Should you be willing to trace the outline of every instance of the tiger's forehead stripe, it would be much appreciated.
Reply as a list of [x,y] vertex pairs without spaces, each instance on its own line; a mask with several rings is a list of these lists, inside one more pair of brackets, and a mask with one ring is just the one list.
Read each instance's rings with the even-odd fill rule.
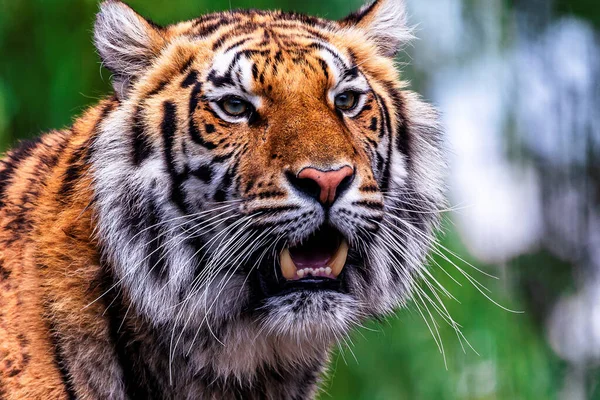
[[[258,27],[254,26],[254,30],[250,34],[245,29],[240,35],[235,27],[214,41],[213,49],[224,49],[216,53],[207,74],[207,78],[213,89],[213,95],[218,96],[224,92],[218,89],[238,89],[247,94],[252,93],[253,81],[259,80],[264,83],[264,70],[270,67],[274,75],[278,75],[278,68],[286,59],[289,63],[289,57],[283,58],[283,52],[290,54],[294,62],[306,64],[314,71],[315,67],[306,58],[312,55],[317,65],[321,67],[325,81],[330,81],[333,88],[344,81],[359,78],[358,70],[351,57],[346,56],[343,52],[310,32],[302,32],[305,27],[301,26],[298,35],[290,34],[289,30],[281,30],[270,25]],[[366,91],[369,87],[364,80],[356,86]],[[255,104],[257,99],[248,99]]]
[[179,28],[185,30],[188,36],[204,40],[215,37],[214,51],[223,46],[229,39],[245,34],[252,33],[260,29],[276,29],[293,37],[298,35],[314,37],[326,40],[329,32],[333,31],[335,27],[331,22],[312,17],[292,13],[274,12],[265,12],[258,10],[253,10],[252,12],[236,11],[212,14],[198,19],[189,26]]

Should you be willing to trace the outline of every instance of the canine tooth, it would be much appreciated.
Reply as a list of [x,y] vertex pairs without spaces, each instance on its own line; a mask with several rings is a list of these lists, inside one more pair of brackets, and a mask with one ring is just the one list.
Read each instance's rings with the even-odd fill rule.
[[303,270],[299,270],[298,269],[297,274],[299,278],[303,278],[305,274],[305,271]]
[[325,270],[326,275],[331,275],[332,269],[330,267],[326,267]]
[[289,249],[285,248],[280,254],[280,264],[282,273],[285,279],[290,280],[294,278],[296,274],[297,269],[291,257]]
[[340,245],[338,249],[333,257],[327,266],[331,268],[331,272],[334,277],[338,277],[344,267],[348,254],[349,246],[346,240],[343,240]]

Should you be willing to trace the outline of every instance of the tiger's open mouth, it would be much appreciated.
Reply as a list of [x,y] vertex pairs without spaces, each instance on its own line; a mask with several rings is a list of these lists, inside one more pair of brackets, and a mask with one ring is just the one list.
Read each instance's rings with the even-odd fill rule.
[[280,266],[283,277],[288,281],[331,279],[337,279],[345,265],[348,254],[349,247],[348,243],[338,231],[328,226],[322,228],[302,243],[295,246],[283,249],[280,254]]
[[257,289],[260,297],[281,296],[300,291],[333,291],[347,294],[347,289],[344,279],[345,269],[350,248],[348,242],[338,230],[328,225],[324,225],[308,237],[301,243],[282,249],[278,258],[278,268],[258,268],[253,276],[257,278]]

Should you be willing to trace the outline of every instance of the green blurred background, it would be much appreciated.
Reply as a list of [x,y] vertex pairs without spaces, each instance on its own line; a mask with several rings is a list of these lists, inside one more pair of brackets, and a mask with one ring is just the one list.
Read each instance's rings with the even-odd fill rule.
[[[585,246],[574,240],[574,250],[556,251],[555,242],[565,243],[564,233],[553,231],[548,216],[561,211],[546,204],[546,188],[564,184],[580,187],[574,176],[583,177],[586,195],[582,215],[588,216],[598,210],[598,108],[598,60],[591,53],[599,47],[585,48],[579,56],[589,76],[588,81],[575,77],[576,90],[574,97],[588,99],[590,122],[582,130],[588,158],[567,158],[537,151],[530,138],[528,102],[518,101],[530,95],[520,91],[521,72],[553,62],[543,57],[516,66],[504,63],[506,59],[522,61],[544,49],[552,56],[556,50],[550,34],[556,31],[568,42],[564,48],[581,45],[580,36],[561,35],[561,21],[577,22],[596,46],[600,24],[600,3],[596,0],[533,1],[413,0],[409,2],[410,23],[417,24],[417,36],[424,36],[400,55],[399,64],[412,87],[437,104],[449,118],[449,127],[454,127],[452,92],[445,83],[459,73],[466,73],[465,82],[470,82],[469,73],[491,68],[475,68],[482,59],[508,76],[500,97],[517,99],[515,104],[501,106],[501,118],[493,123],[503,162],[512,165],[528,165],[536,177],[537,228],[525,238],[529,246],[505,251],[491,239],[491,247],[480,246],[468,232],[470,203],[478,201],[459,191],[451,199],[457,210],[446,214],[441,244],[461,256],[462,260],[445,250],[432,256],[431,274],[456,297],[456,301],[445,297],[443,302],[474,350],[465,345],[428,303],[429,309],[412,303],[392,317],[356,331],[333,355],[332,366],[319,398],[325,399],[600,399],[597,352],[600,347],[599,331],[591,332],[592,340],[581,340],[572,333],[552,330],[560,300],[581,292],[592,293],[581,301],[583,309],[597,306],[597,286],[587,287],[587,281],[596,279],[592,254],[598,237]],[[102,70],[91,40],[97,0],[0,0],[0,150],[4,151],[21,139],[37,135],[42,131],[66,126],[85,108],[110,93],[109,71]],[[298,11],[336,19],[359,7],[359,0],[328,0],[309,2],[302,0],[128,0],[131,7],[158,23],[166,24],[216,10],[235,8],[275,8]],[[488,301],[450,260],[490,289],[489,296],[504,306],[524,313],[511,313]],[[562,98],[563,88],[553,87],[549,79],[539,86]],[[508,224],[501,235],[515,237],[510,230],[520,225],[518,218]],[[599,227],[588,223],[581,236],[588,239]],[[583,357],[572,356],[568,350],[581,344]],[[475,270],[469,263],[499,277],[495,280]],[[445,358],[441,353],[428,324],[443,344]],[[465,139],[455,135],[458,157]],[[497,210],[492,209],[478,219],[493,218]],[[421,285],[430,298],[441,294]],[[580,171],[566,176],[556,173],[566,169]],[[595,318],[584,313],[580,319],[585,322]],[[571,325],[558,318],[558,326]],[[564,109],[556,108],[559,118]],[[457,203],[466,203],[464,211]],[[437,322],[431,322],[430,311]],[[579,225],[572,229],[583,232]]]

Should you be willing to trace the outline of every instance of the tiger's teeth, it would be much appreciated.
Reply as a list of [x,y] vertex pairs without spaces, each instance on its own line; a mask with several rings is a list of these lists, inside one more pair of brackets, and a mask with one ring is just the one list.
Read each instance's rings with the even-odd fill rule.
[[337,278],[341,272],[345,265],[348,253],[349,247],[347,240],[343,240],[335,254],[329,262],[327,266],[331,269],[331,274]]
[[280,263],[282,274],[286,280],[290,280],[295,278],[297,270],[297,268],[292,259],[289,249],[285,248],[280,254]]

